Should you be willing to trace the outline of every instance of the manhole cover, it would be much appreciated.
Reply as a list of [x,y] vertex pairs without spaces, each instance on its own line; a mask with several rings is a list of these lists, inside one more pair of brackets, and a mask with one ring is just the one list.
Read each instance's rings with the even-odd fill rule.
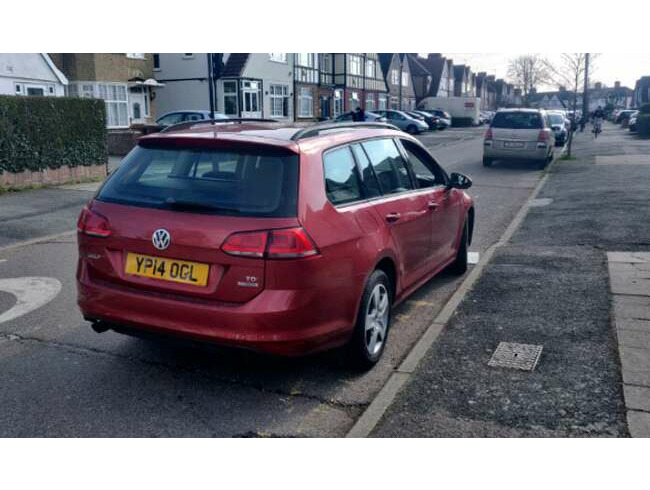
[[489,367],[497,367],[515,369],[526,371],[532,371],[536,368],[544,346],[513,343],[501,342],[498,346],[488,363]]

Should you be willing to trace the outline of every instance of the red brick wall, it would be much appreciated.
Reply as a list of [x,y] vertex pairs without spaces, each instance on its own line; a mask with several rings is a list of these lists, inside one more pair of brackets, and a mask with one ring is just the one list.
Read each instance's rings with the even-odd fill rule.
[[9,187],[25,187],[30,185],[49,184],[59,184],[83,180],[91,178],[102,178],[106,176],[106,165],[96,165],[92,166],[64,167],[56,169],[49,169],[37,172],[25,171],[18,173],[5,172],[0,175],[0,186]]

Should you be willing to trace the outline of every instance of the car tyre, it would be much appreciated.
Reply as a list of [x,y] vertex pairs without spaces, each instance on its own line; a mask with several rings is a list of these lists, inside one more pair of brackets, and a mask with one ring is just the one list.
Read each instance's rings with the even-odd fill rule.
[[354,330],[353,335],[347,346],[347,352],[348,364],[357,369],[365,371],[373,367],[379,360],[385,348],[389,332],[393,290],[390,279],[383,270],[375,270],[370,276],[364,289]]
[[414,125],[409,125],[406,129],[406,131],[407,133],[412,135],[417,134],[418,131],[416,126]]
[[464,225],[456,257],[454,261],[448,268],[449,272],[455,275],[462,275],[466,273],[468,268],[468,252],[469,230],[468,220],[466,218]]
[[493,162],[492,159],[485,157],[483,157],[483,166],[486,167],[491,167]]

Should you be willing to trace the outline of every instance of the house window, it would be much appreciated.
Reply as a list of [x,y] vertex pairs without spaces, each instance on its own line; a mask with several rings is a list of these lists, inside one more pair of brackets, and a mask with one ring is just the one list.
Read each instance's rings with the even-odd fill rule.
[[391,71],[391,83],[394,85],[399,85],[400,81],[399,76],[399,70],[395,69],[394,69],[392,70]]
[[376,61],[373,59],[367,59],[366,62],[366,77],[371,78],[376,78]]
[[27,95],[30,96],[44,96],[44,89],[41,87],[28,87],[27,90]]
[[375,109],[375,103],[374,94],[372,93],[367,93],[366,95],[365,110],[370,111],[376,110]]
[[284,85],[270,85],[269,89],[270,99],[270,107],[271,117],[275,117],[284,118],[289,117],[289,107],[288,86]]
[[269,58],[270,60],[275,62],[286,63],[287,61],[287,53],[269,53]]
[[145,58],[145,54],[143,53],[126,53],[127,58],[136,59],[143,59]]
[[403,87],[407,87],[409,86],[408,73],[404,72],[402,72],[402,85]]
[[361,76],[362,74],[361,64],[361,60],[360,56],[350,55],[349,60],[349,64],[350,74],[352,75]]
[[22,92],[22,88],[20,84],[16,84],[15,87],[15,91],[18,95],[19,94]]
[[154,53],[153,56],[153,69],[156,70],[160,70],[160,54],[156,53]]
[[300,87],[298,94],[298,117],[313,117],[313,99],[312,90],[307,87]]
[[225,115],[234,116],[238,115],[237,88],[237,81],[223,81],[224,105],[224,111]]
[[387,96],[384,94],[380,94],[378,97],[378,110],[386,110],[387,108]]
[[106,105],[107,127],[128,127],[128,112],[127,89],[126,85],[114,84],[100,84],[96,85],[98,97],[104,100]]
[[297,64],[301,66],[312,68],[317,68],[317,58],[315,53],[297,53]]
[[50,94],[54,94],[54,88],[53,86],[49,86],[49,92]]

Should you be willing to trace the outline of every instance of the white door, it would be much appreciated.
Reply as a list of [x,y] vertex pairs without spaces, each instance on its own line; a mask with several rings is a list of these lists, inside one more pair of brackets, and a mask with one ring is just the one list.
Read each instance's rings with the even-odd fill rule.
[[145,102],[145,92],[142,87],[131,87],[129,91],[129,115],[131,124],[141,124],[145,122],[146,113]]
[[245,88],[242,91],[242,109],[241,118],[261,118],[262,116],[260,94],[259,90],[255,89]]

